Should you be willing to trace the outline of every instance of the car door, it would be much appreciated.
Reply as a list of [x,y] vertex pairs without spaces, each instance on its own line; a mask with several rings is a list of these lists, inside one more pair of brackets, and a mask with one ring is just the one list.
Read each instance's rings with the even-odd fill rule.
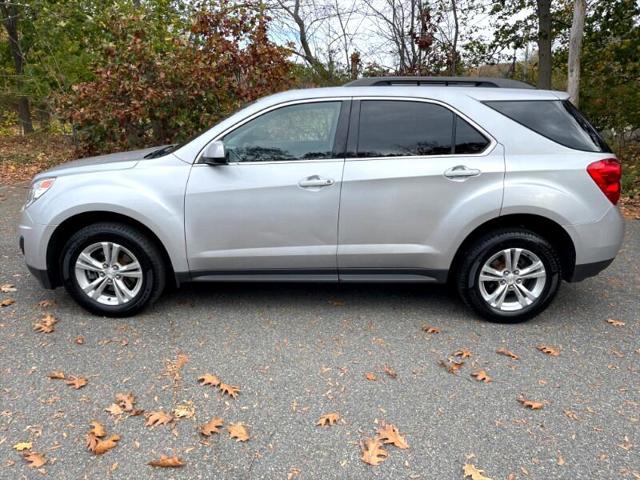
[[470,120],[445,105],[421,99],[369,99],[354,100],[343,182],[339,223],[339,242],[338,257],[340,280],[444,280],[461,236],[478,220],[491,218],[499,214],[502,200],[504,177],[504,158],[502,147]]
[[224,143],[228,161],[225,165],[194,164],[187,187],[185,206],[185,229],[188,261],[192,278],[237,280],[276,279],[285,280],[307,278],[337,280],[337,226],[340,190],[350,101],[334,100],[292,103],[277,106],[256,115],[217,138]]

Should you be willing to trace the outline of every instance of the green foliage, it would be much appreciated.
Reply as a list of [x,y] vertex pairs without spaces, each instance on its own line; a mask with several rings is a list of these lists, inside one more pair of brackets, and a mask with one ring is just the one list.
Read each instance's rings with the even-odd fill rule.
[[113,19],[106,27],[111,41],[105,45],[102,54],[93,65],[94,80],[74,85],[72,92],[59,97],[59,113],[75,125],[81,152],[90,153],[180,141],[207,126],[212,125],[247,102],[290,86],[292,65],[287,61],[288,49],[272,44],[267,35],[269,18],[258,8],[235,6],[224,0],[213,7],[208,5],[190,14],[189,22],[179,21],[149,28],[150,20],[146,15],[134,14]]

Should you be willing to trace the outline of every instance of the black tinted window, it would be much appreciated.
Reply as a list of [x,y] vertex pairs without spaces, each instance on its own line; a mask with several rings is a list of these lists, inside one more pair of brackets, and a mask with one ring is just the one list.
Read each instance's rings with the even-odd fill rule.
[[611,151],[598,133],[571,103],[567,101],[546,101],[496,101],[486,102],[487,105],[521,124],[542,135],[560,144],[573,149],[596,152]]
[[287,106],[266,113],[237,128],[225,136],[223,140],[230,162],[252,162],[298,160],[332,158],[335,135],[341,106],[341,102],[322,102],[318,103],[309,103]]
[[395,101],[367,101],[361,102],[360,120],[357,155],[363,157],[417,156],[451,154],[454,114],[443,106],[421,102]]
[[490,141],[467,122],[459,116],[456,116],[455,137],[455,154],[474,154],[481,153],[489,145]]

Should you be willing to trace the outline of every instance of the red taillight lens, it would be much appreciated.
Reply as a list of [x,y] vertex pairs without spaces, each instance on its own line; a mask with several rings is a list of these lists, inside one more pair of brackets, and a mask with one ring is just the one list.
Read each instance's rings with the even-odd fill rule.
[[615,205],[618,201],[620,197],[621,187],[620,183],[622,172],[621,163],[616,159],[605,159],[590,164],[587,168],[588,173],[607,198]]

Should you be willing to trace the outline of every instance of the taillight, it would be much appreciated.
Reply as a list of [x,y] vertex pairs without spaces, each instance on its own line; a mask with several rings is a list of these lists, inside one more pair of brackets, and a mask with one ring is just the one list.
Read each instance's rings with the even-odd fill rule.
[[611,158],[602,160],[592,163],[587,167],[587,171],[596,184],[608,199],[615,205],[618,201],[620,197],[621,187],[620,183],[622,172],[621,163],[616,159]]

